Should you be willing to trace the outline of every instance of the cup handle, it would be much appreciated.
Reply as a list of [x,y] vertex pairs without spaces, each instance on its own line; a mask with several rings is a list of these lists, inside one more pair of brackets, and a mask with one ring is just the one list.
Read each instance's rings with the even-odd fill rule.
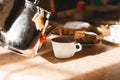
[[81,50],[82,48],[81,44],[79,43],[75,43],[74,45],[73,56],[74,54],[75,53]]

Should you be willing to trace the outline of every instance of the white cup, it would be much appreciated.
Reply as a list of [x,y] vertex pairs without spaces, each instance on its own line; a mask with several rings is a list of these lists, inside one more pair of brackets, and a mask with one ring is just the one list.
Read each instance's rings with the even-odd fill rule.
[[56,58],[60,58],[64,59],[65,58],[69,58],[73,56],[76,52],[81,51],[82,47],[80,43],[75,43],[74,37],[70,37],[66,36],[67,37],[63,36],[65,37],[57,37],[52,39],[52,44],[54,55]]
[[111,25],[110,28],[110,35],[113,42],[120,43],[120,25],[118,24],[114,25]]

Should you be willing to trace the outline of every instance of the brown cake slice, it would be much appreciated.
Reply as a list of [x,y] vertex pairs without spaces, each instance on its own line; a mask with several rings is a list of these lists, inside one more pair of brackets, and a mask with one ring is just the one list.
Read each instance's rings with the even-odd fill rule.
[[97,42],[97,34],[93,32],[80,31],[76,31],[75,34],[75,40],[78,42],[88,44],[93,44]]

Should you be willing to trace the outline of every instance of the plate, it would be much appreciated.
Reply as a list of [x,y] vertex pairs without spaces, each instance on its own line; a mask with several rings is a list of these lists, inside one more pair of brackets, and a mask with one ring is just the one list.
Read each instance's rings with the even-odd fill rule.
[[104,40],[103,41],[108,44],[111,45],[116,46],[120,46],[120,43],[116,42],[112,39],[111,40],[111,36],[107,36],[103,37]]
[[90,47],[95,46],[101,43],[101,40],[99,40],[95,43],[91,44],[86,44],[80,43],[83,45],[81,46]]
[[116,44],[120,44],[120,42],[116,42],[110,37],[112,36],[105,36],[104,39],[105,40],[112,43]]

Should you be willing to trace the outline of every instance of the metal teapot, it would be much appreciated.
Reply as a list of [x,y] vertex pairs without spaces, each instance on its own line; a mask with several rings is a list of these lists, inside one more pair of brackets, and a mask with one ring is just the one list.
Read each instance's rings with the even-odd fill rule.
[[[26,0],[25,3],[25,7],[21,13],[14,22],[8,31],[2,30],[0,32],[0,46],[2,46],[2,47],[10,50],[16,53],[24,55],[32,55],[30,56],[36,55],[38,51],[39,51],[43,44],[44,43],[41,43],[39,39],[39,35],[43,32],[39,31],[38,32],[35,26],[34,22],[32,22],[32,19],[37,10],[36,6],[37,2],[38,1],[33,2]],[[45,33],[48,36],[52,30],[56,28],[58,25],[57,23],[53,22],[49,22],[50,27],[47,27]]]

